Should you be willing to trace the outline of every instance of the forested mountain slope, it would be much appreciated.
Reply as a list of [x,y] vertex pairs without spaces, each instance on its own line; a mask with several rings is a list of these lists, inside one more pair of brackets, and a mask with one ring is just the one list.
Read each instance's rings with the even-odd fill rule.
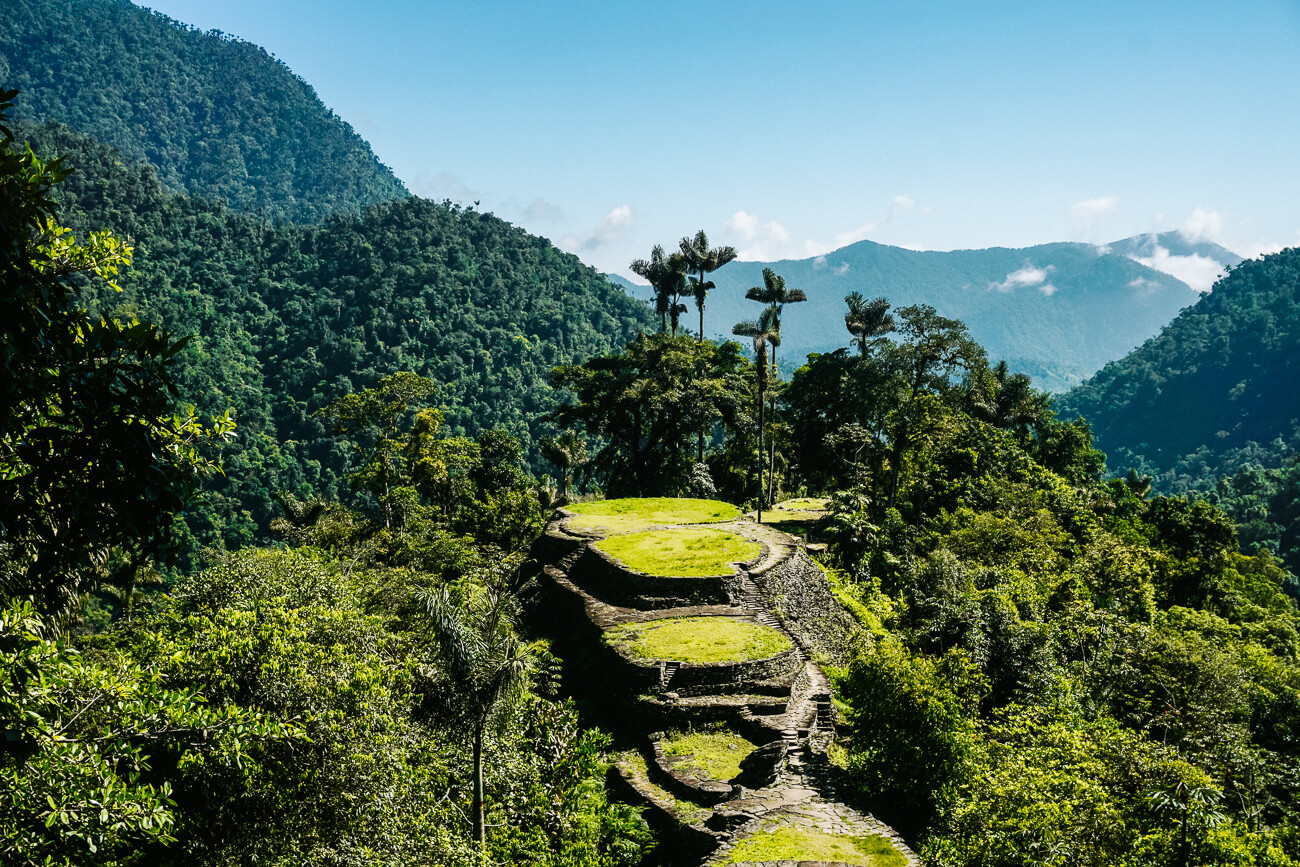
[[1123,255],[1087,244],[1059,243],[1020,249],[1000,248],[943,252],[910,250],[863,241],[821,257],[793,261],[732,263],[711,276],[718,286],[707,299],[706,332],[727,335],[735,322],[755,316],[752,303],[743,299],[747,288],[762,284],[762,268],[770,267],[808,295],[808,303],[792,305],[785,314],[781,355],[796,367],[808,352],[825,352],[847,345],[849,334],[826,324],[843,320],[845,295],[855,290],[870,298],[885,295],[896,307],[925,302],[945,316],[963,320],[993,359],[1007,358],[1012,367],[1031,375],[1039,387],[1062,391],[1139,345],[1199,296],[1184,283]]
[[1091,423],[1099,444],[1110,456],[1113,468],[1132,462],[1157,471],[1170,471],[1186,456],[1206,447],[1212,455],[1222,455],[1251,443],[1266,443],[1290,433],[1300,415],[1300,297],[1300,249],[1293,249],[1240,264],[1209,293],[1129,356],[1107,365],[1099,374],[1061,398],[1064,412],[1083,414]]
[[1097,376],[1065,395],[1059,403],[1062,416],[1081,414],[1089,420],[1113,471],[1133,467],[1152,475],[1157,487],[1170,492],[1200,491],[1240,522],[1243,544],[1264,544],[1280,554],[1292,570],[1300,569],[1300,465],[1296,458],[1300,437],[1300,249],[1294,248],[1238,265],[1213,290],[1130,356],[1107,365]]
[[77,171],[58,191],[67,220],[83,238],[88,227],[109,227],[135,243],[135,262],[124,274],[121,294],[109,293],[98,301],[108,311],[159,323],[177,336],[194,335],[178,375],[182,399],[211,414],[235,407],[239,440],[225,455],[226,475],[212,490],[213,508],[186,518],[201,544],[243,544],[259,536],[278,513],[275,492],[337,497],[350,450],[311,414],[336,397],[373,385],[385,375],[407,369],[435,380],[449,433],[471,435],[500,426],[519,439],[540,473],[536,441],[549,427],[540,418],[556,404],[547,380],[553,366],[608,351],[653,325],[648,310],[573,257],[491,215],[411,197],[374,206],[359,216],[335,216],[319,226],[276,225],[201,198],[167,192],[149,165],[131,163],[118,152],[60,126],[20,127],[39,153],[61,153]]
[[324,105],[307,83],[261,48],[217,32],[205,33],[121,0],[5,0],[0,31],[0,84],[21,90],[16,116],[34,120],[57,120],[120,149],[130,159],[148,159],[167,188],[226,201],[231,207],[301,221],[315,221],[337,212],[359,212],[363,206],[407,195],[404,186],[374,155],[365,141]]

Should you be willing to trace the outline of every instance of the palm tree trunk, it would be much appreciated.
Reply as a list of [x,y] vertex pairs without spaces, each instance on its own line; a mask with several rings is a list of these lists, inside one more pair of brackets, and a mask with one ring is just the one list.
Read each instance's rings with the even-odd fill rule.
[[761,389],[759,396],[758,443],[758,459],[757,463],[758,481],[757,523],[762,524],[764,487],[763,482],[763,439],[764,417],[764,396]]
[[474,769],[473,800],[471,808],[472,833],[480,848],[485,849],[486,845],[482,749],[483,743],[483,724],[478,724],[476,728],[473,746],[473,761]]

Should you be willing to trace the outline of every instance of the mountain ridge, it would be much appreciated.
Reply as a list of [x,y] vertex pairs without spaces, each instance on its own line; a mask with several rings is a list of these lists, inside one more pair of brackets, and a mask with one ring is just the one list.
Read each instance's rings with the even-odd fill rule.
[[314,222],[337,212],[359,213],[364,206],[408,195],[408,191],[354,130],[321,102],[312,86],[261,47],[217,32],[204,32],[122,0],[7,0],[5,26],[0,29],[0,84],[20,91],[14,117],[31,121],[55,120],[116,148],[131,160],[148,160],[168,189],[225,201],[232,208],[300,222]]
[[[856,290],[868,297],[886,296],[895,308],[925,302],[943,315],[963,320],[993,359],[1003,358],[1048,390],[1061,392],[1141,344],[1200,295],[1185,282],[1134,258],[1145,250],[1163,249],[1168,256],[1222,256],[1235,265],[1241,257],[1215,245],[1187,243],[1176,233],[1137,236],[1101,246],[1076,242],[1056,242],[1021,248],[1001,247],[946,251],[916,251],[865,240],[821,256],[765,262],[734,262],[711,275],[717,286],[706,301],[705,330],[708,337],[728,337],[732,323],[755,316],[757,306],[743,298],[748,287],[761,284],[763,268],[770,267],[808,295],[810,301],[785,308],[781,355],[795,365],[809,352],[827,352],[848,344],[849,335],[826,324],[843,320],[845,295]],[[642,300],[651,297],[648,289],[616,276],[611,280]]]

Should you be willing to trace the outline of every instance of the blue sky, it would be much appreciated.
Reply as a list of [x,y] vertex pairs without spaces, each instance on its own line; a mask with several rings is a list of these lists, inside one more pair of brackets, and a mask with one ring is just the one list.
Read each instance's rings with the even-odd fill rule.
[[264,47],[314,86],[323,101],[357,129],[414,193],[473,203],[552,240],[601,270],[627,274],[627,263],[700,228],[752,259],[805,258],[862,239],[923,249],[1014,247],[1063,240],[1103,242],[1151,231],[1178,229],[1248,255],[1300,244],[1300,0],[1060,4],[939,2],[733,3],[400,2],[396,0],[157,0],[142,5],[203,29],[218,29]]

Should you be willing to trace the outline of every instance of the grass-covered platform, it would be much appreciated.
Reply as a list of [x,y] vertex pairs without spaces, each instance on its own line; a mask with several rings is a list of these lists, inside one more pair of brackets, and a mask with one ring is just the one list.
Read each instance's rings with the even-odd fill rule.
[[878,835],[855,837],[826,833],[810,828],[783,826],[747,837],[736,844],[723,864],[736,864],[760,862],[801,861],[839,862],[862,867],[906,867],[908,859],[887,839]]
[[676,767],[701,779],[722,782],[733,780],[742,773],[740,763],[757,748],[749,740],[732,731],[720,730],[668,733],[660,742],[664,755],[672,757],[683,757]]
[[696,527],[683,527],[628,533],[609,537],[594,544],[598,550],[622,562],[628,569],[648,575],[679,577],[703,577],[733,574],[736,569],[735,564],[753,561],[762,555],[762,545],[725,530]]
[[766,659],[791,649],[791,640],[780,631],[764,625],[729,617],[705,616],[701,617],[675,617],[617,626],[606,631],[604,639],[632,657],[650,660],[669,660],[692,664],[740,662]]
[[702,499],[674,498],[625,498],[573,504],[564,507],[571,515],[565,526],[572,531],[610,535],[631,532],[666,525],[715,523],[734,520],[740,515],[739,509],[722,501]]

